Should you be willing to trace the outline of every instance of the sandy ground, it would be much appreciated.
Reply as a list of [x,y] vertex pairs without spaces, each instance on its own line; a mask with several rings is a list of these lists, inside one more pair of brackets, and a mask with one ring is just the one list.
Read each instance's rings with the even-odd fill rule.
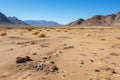
[[[44,33],[46,37],[39,37],[36,35],[32,35],[32,32],[35,30],[31,31],[26,30],[28,29],[21,29],[17,28],[19,29],[6,29],[7,35],[4,36],[0,36],[0,80],[120,80],[120,29],[118,28],[107,28],[103,29],[99,28],[84,28],[86,29],[80,28],[45,28],[37,29],[40,33]],[[33,61],[28,61],[25,63],[16,63],[16,58],[19,57],[26,57],[24,56],[29,56],[32,60]],[[39,63],[38,67],[36,65]],[[29,66],[34,66],[32,67]],[[42,70],[41,68],[42,65]]]

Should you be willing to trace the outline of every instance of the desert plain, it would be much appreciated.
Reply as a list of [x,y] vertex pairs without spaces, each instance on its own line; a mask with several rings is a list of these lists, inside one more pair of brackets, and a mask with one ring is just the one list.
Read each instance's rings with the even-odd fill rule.
[[25,28],[27,27],[21,28],[5,28],[1,27],[0,30],[0,80],[120,80],[120,28],[110,27],[97,27],[99,28],[93,27],[84,28],[74,27],[52,27],[48,28],[44,27],[36,28]]

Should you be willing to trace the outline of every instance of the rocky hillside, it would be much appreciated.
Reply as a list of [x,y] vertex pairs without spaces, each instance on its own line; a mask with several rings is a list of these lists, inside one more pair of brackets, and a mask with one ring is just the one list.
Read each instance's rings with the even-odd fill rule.
[[99,15],[93,16],[93,17],[83,21],[78,21],[78,20],[73,22],[67,25],[76,26],[76,25],[81,26],[120,26],[120,12],[118,12],[118,13],[104,16],[103,15]]
[[29,25],[24,22],[24,21],[17,19],[19,18],[13,17],[8,17],[8,19],[13,23],[11,24],[18,25]]
[[0,25],[27,25],[27,24],[15,17],[8,17],[2,13],[0,11]]
[[77,26],[79,25],[86,20],[83,19],[79,19],[75,21],[68,24],[68,26],[74,26],[72,25]]
[[7,24],[5,25],[12,24],[12,23],[4,14],[0,12],[0,25],[4,25]]

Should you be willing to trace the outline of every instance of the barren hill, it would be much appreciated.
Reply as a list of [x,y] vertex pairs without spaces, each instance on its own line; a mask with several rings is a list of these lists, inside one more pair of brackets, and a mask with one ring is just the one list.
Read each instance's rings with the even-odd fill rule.
[[[119,13],[103,16],[105,15],[99,15],[93,16],[93,17],[86,20],[80,22],[77,20],[73,22],[70,23],[71,26],[77,26],[75,25],[82,26],[119,26],[120,24],[120,12],[117,12]],[[68,23],[68,25],[69,25],[69,24]]]

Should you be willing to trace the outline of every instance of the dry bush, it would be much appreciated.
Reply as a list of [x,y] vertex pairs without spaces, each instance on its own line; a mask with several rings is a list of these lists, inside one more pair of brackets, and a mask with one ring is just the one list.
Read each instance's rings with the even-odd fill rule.
[[45,37],[46,35],[42,33],[40,33],[36,36],[41,37]]
[[96,34],[96,37],[103,37],[99,34]]
[[100,28],[100,31],[104,31],[104,28]]
[[89,33],[87,33],[83,36],[88,37],[92,35]]
[[49,29],[45,31],[51,31]]
[[60,32],[60,30],[57,30],[57,32]]
[[38,35],[39,34],[39,30],[34,30],[33,32],[32,30],[32,35]]
[[66,29],[64,32],[68,32]]
[[0,36],[4,36],[8,34],[7,33],[5,30],[1,30],[3,31],[0,31]]

